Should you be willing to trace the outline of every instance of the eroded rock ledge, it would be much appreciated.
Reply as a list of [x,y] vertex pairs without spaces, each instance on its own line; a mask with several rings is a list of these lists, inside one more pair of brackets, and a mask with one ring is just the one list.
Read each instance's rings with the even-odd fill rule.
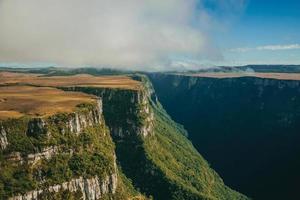
[[7,146],[8,145],[7,134],[3,127],[0,127],[0,149],[4,150]]
[[92,94],[99,97],[104,100],[103,110],[105,119],[108,126],[113,137],[123,138],[129,136],[139,136],[146,137],[150,134],[153,134],[153,126],[154,116],[150,106],[149,101],[151,93],[145,88],[138,90],[112,89],[101,88],[75,87],[66,87],[61,89],[69,91],[78,91],[83,92],[88,94]]
[[108,176],[104,179],[99,179],[98,176],[92,177],[94,178],[87,179],[80,177],[76,179],[72,179],[71,181],[65,182],[61,184],[51,186],[46,189],[42,190],[35,190],[28,192],[24,195],[20,195],[9,198],[9,200],[36,200],[41,199],[41,196],[46,194],[47,193],[57,193],[67,191],[73,193],[80,192],[82,196],[81,199],[84,200],[97,200],[104,196],[104,195],[109,193],[113,195],[116,191],[117,185],[117,174],[110,174],[112,175]]
[[[101,124],[103,123],[102,114],[102,101],[99,97],[97,100],[97,105],[79,105],[82,107],[87,106],[88,108],[79,109],[72,113],[59,113],[55,115],[47,117],[39,117],[19,119],[12,119],[4,120],[0,121],[0,149],[4,150],[8,147],[10,143],[8,139],[8,135],[15,132],[21,130],[17,130],[11,125],[22,123],[26,130],[21,129],[22,133],[17,133],[33,137],[37,137],[41,135],[46,135],[48,139],[52,137],[53,127],[55,127],[55,131],[63,135],[67,133],[78,135],[88,127]],[[41,151],[37,153],[42,153],[43,149]]]
[[[81,104],[71,113],[60,113],[46,117],[25,117],[17,119],[9,119],[0,121],[0,150],[6,162],[0,162],[0,168],[3,170],[11,170],[8,175],[13,180],[14,173],[22,173],[26,174],[22,181],[30,186],[25,189],[12,190],[12,192],[7,193],[3,193],[4,199],[17,200],[26,200],[53,199],[53,195],[59,195],[54,199],[60,199],[60,195],[67,192],[76,197],[80,196],[80,199],[93,200],[100,199],[106,195],[112,195],[116,193],[118,179],[117,174],[116,158],[113,144],[105,124],[102,113],[102,100],[99,98],[96,103],[90,104]],[[69,170],[69,177],[52,177],[51,172],[49,173],[48,165],[55,168],[58,164]],[[89,169],[83,173],[80,171],[85,169],[73,167],[78,164]],[[96,158],[95,171],[91,165],[94,161]],[[65,163],[58,159],[66,159]],[[59,173],[59,167],[58,171],[53,173]]]

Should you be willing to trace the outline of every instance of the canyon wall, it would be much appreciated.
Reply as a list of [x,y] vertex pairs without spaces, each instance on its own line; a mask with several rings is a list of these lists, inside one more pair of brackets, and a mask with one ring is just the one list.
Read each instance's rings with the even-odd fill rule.
[[15,119],[2,120],[0,123],[1,131],[1,172],[0,193],[2,199],[19,200],[56,199],[64,198],[67,193],[69,198],[78,198],[90,200],[97,200],[116,193],[118,182],[118,174],[113,142],[110,138],[110,134],[105,125],[102,113],[102,100],[98,99],[96,104],[82,104],[77,106],[76,110],[72,113],[62,113],[47,117],[36,118],[26,117]]
[[85,199],[89,200],[106,199],[122,200],[127,199],[144,199],[153,198],[159,200],[171,199],[186,200],[218,199],[243,200],[248,198],[226,186],[220,176],[216,173],[196,150],[186,137],[186,131],[171,119],[158,101],[151,84],[145,76],[132,76],[142,82],[143,86],[139,89],[102,88],[90,86],[65,87],[59,88],[68,91],[77,91],[98,96],[98,104],[79,104],[75,111],[70,113],[61,113],[45,117],[31,117],[27,116],[16,119],[4,120],[0,122],[1,131],[0,170],[0,198],[5,199],[17,200],[62,199]]
[[155,93],[149,80],[145,77],[141,76],[136,76],[138,80],[143,82],[144,87],[140,90],[129,90],[77,87],[61,88],[65,90],[78,91],[95,95],[103,99],[103,110],[105,121],[109,128],[116,146],[117,161],[125,175],[132,180],[133,185],[148,196],[152,196],[155,199],[222,199],[247,199],[247,197],[232,190],[226,186],[216,172],[210,168],[208,164],[194,148],[185,136],[186,134],[183,128],[172,120],[164,110],[157,100]]
[[149,74],[159,99],[169,114],[178,122],[184,125],[188,132],[190,139],[198,150],[208,161],[211,165],[222,177],[226,184],[255,199],[293,199],[298,194],[296,185],[300,176],[299,170],[300,164],[299,156],[300,148],[298,144],[300,140],[299,132],[300,128],[300,81],[292,80],[280,80],[250,77],[234,78],[205,78],[166,74]]

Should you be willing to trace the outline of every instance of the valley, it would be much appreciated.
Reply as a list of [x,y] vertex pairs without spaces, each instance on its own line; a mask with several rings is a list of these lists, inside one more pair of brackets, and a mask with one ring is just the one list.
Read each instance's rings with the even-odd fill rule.
[[221,176],[228,185],[254,199],[295,199],[298,195],[297,187],[300,176],[299,170],[300,164],[299,158],[300,150],[299,145],[300,137],[299,133],[300,127],[300,87],[299,74],[269,73],[218,73],[182,74],[153,73],[149,75],[159,99],[163,106],[173,119],[184,126],[188,132],[188,136],[197,149],[208,161],[211,165]]
[[60,199],[85,199],[89,200],[104,199],[190,199],[248,199],[247,197],[227,187],[220,177],[197,151],[185,136],[185,130],[171,119],[159,102],[149,80],[144,75],[116,76],[98,76],[86,75],[60,76],[49,76],[42,74],[31,74],[2,72],[0,82],[0,107],[2,114],[0,121],[0,141],[1,146],[0,155],[0,198],[13,200]]
[[299,200],[300,156],[300,0],[261,1],[257,0],[127,0],[0,0],[0,200]]

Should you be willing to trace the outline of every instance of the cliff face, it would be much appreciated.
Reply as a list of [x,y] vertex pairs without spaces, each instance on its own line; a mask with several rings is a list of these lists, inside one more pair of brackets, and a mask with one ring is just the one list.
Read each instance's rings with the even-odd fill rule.
[[139,136],[146,137],[153,133],[153,120],[154,116],[148,100],[150,96],[147,94],[147,90],[136,90],[114,89],[95,88],[79,87],[73,87],[71,88],[63,88],[64,90],[79,91],[98,96],[102,98],[104,102],[103,107],[105,120],[113,136],[113,137],[122,138],[132,136]]
[[245,199],[248,198],[236,192],[225,186],[222,180],[209,166],[205,160],[201,157],[184,136],[185,133],[182,127],[173,122],[158,102],[153,90],[150,82],[144,77],[138,79],[143,80],[144,88],[140,90],[101,89],[97,88],[75,87],[64,88],[64,90],[79,91],[98,96],[103,99],[103,112],[105,120],[112,134],[113,139],[116,145],[116,149],[117,161],[125,175],[132,180],[134,186],[147,195],[152,196],[156,199]]
[[24,117],[16,119],[8,119],[0,122],[1,134],[0,169],[0,198],[15,200],[62,199],[85,199],[89,200],[106,199],[122,200],[127,199],[147,199],[136,190],[159,200],[172,199],[182,200],[219,199],[248,199],[245,196],[227,187],[218,175],[192,146],[185,136],[185,130],[170,118],[158,102],[150,82],[143,76],[138,76],[137,79],[143,82],[144,87],[128,89],[119,89],[82,86],[59,88],[68,91],[78,91],[99,96],[98,104],[79,104],[74,112],[57,114],[46,117]]
[[64,192],[72,193],[76,193],[78,198],[79,197],[84,200],[97,200],[109,193],[111,194],[115,194],[117,185],[117,174],[113,174],[101,180],[96,176],[89,179],[85,179],[82,177],[75,179],[71,179],[70,181],[48,187],[49,188],[39,190],[35,190],[27,192],[23,195],[20,195],[9,198],[9,200],[34,200],[46,198],[51,198],[52,195],[57,195],[55,194]]
[[300,152],[299,144],[300,116],[300,81],[292,80],[278,80],[263,78],[248,77],[238,78],[207,78],[160,74],[152,74],[150,77],[160,101],[172,117],[185,126],[193,143],[200,153],[210,162],[212,167],[222,176],[228,185],[256,199],[292,199],[299,194],[295,187],[300,177],[299,171],[300,163],[298,156]]
[[92,200],[103,198],[107,195],[113,195],[116,193],[118,181],[117,176],[117,169],[114,150],[114,146],[110,138],[109,132],[106,128],[102,114],[102,100],[98,99],[97,104],[79,105],[76,111],[72,113],[64,113],[42,118],[28,118],[12,119],[1,121],[1,159],[0,192],[1,198],[15,200],[59,199],[63,198],[66,193],[69,198],[78,198]]

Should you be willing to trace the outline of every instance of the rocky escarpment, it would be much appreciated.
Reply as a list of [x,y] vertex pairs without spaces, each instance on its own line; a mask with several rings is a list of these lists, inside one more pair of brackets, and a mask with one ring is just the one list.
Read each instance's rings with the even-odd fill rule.
[[[102,122],[102,100],[98,98],[97,104],[93,110],[89,108],[86,110],[82,109],[82,113],[79,108],[78,109],[79,112],[68,113],[69,114],[63,113],[58,115],[52,116],[45,118],[25,118],[21,120],[16,120],[17,123],[22,123],[26,126],[26,130],[22,130],[24,135],[31,136],[35,136],[46,135],[51,138],[51,131],[55,126],[56,131],[60,134],[64,135],[66,133],[71,133],[77,135],[81,133],[84,129],[90,126],[96,125],[100,125]],[[12,120],[7,120],[10,122],[4,122],[6,121],[1,122],[2,125],[0,129],[0,146],[3,150],[7,147],[9,143],[7,139],[7,135],[10,132],[15,132],[15,128],[11,127]],[[79,105],[83,107],[86,105]]]
[[98,96],[103,99],[103,111],[105,120],[112,134],[116,147],[117,161],[125,175],[132,180],[134,186],[147,195],[152,196],[156,199],[235,199],[247,199],[246,197],[226,187],[219,176],[212,170],[206,162],[193,148],[184,135],[184,130],[178,125],[171,120],[158,102],[150,83],[147,78],[142,76],[137,78],[144,83],[144,88],[137,90],[131,90],[109,89],[78,87],[64,88],[66,90],[79,91]]
[[300,138],[299,132],[300,128],[300,81],[294,80],[282,80],[266,78],[247,77],[233,78],[209,78],[162,74],[151,74],[150,76],[160,101],[172,117],[177,121],[183,124],[188,131],[189,137],[197,149],[211,164],[224,179],[228,185],[256,199],[294,199],[298,194],[298,189],[294,186],[298,184],[300,162],[299,158],[300,150],[299,146]]
[[73,193],[79,193],[79,197],[80,195],[82,200],[96,200],[101,199],[104,195],[109,193],[111,194],[115,194],[117,186],[117,174],[113,174],[101,180],[97,176],[89,179],[81,177],[72,180],[64,183],[51,186],[47,189],[30,191],[23,195],[19,195],[14,197],[9,198],[9,200],[34,200],[41,199],[46,196],[53,195],[56,193],[66,192]]
[[95,95],[102,98],[105,103],[103,105],[104,116],[107,124],[113,136],[116,137],[123,138],[129,136],[140,136],[145,137],[153,133],[153,120],[154,116],[149,103],[149,95],[148,90],[140,90],[118,89],[92,88],[82,87],[71,87],[67,88],[61,88],[65,90],[79,91]]
[[[90,109],[85,112],[80,113],[76,112],[75,112],[68,114],[67,119],[64,119],[64,126],[62,126],[58,125],[63,122],[59,120],[61,119],[56,119],[55,116],[51,118],[51,116],[49,122],[46,120],[42,118],[37,118],[31,119],[28,123],[28,129],[26,134],[30,136],[38,134],[51,134],[49,131],[48,126],[52,126],[57,127],[59,128],[59,132],[60,134],[64,134],[67,132],[78,135],[79,134],[86,128],[94,125],[101,124],[102,106],[102,100],[98,99],[94,109]],[[83,107],[86,105],[80,105]]]
[[38,118],[24,117],[16,119],[9,119],[0,121],[1,135],[0,168],[2,172],[0,176],[0,199],[23,200],[52,199],[62,199],[67,192],[70,197],[92,200],[97,200],[116,193],[118,181],[117,175],[116,158],[114,150],[114,146],[107,129],[102,114],[102,102],[99,98],[95,104],[80,104],[73,113],[62,113],[51,116]]
[[140,191],[159,200],[172,199],[184,200],[193,199],[248,199],[245,196],[228,188],[217,174],[199,154],[185,136],[184,130],[169,117],[157,100],[150,83],[145,76],[137,77],[143,83],[143,87],[127,89],[105,88],[82,86],[60,88],[64,90],[78,91],[99,96],[104,102],[101,110],[101,103],[95,104],[80,104],[74,113],[62,113],[46,117],[33,118],[27,117],[1,122],[0,126],[5,130],[8,144],[0,153],[0,167],[2,172],[0,176],[0,197],[6,199],[30,200],[43,199],[114,199],[118,200],[131,199],[134,195],[139,199],[145,199],[136,190]]

